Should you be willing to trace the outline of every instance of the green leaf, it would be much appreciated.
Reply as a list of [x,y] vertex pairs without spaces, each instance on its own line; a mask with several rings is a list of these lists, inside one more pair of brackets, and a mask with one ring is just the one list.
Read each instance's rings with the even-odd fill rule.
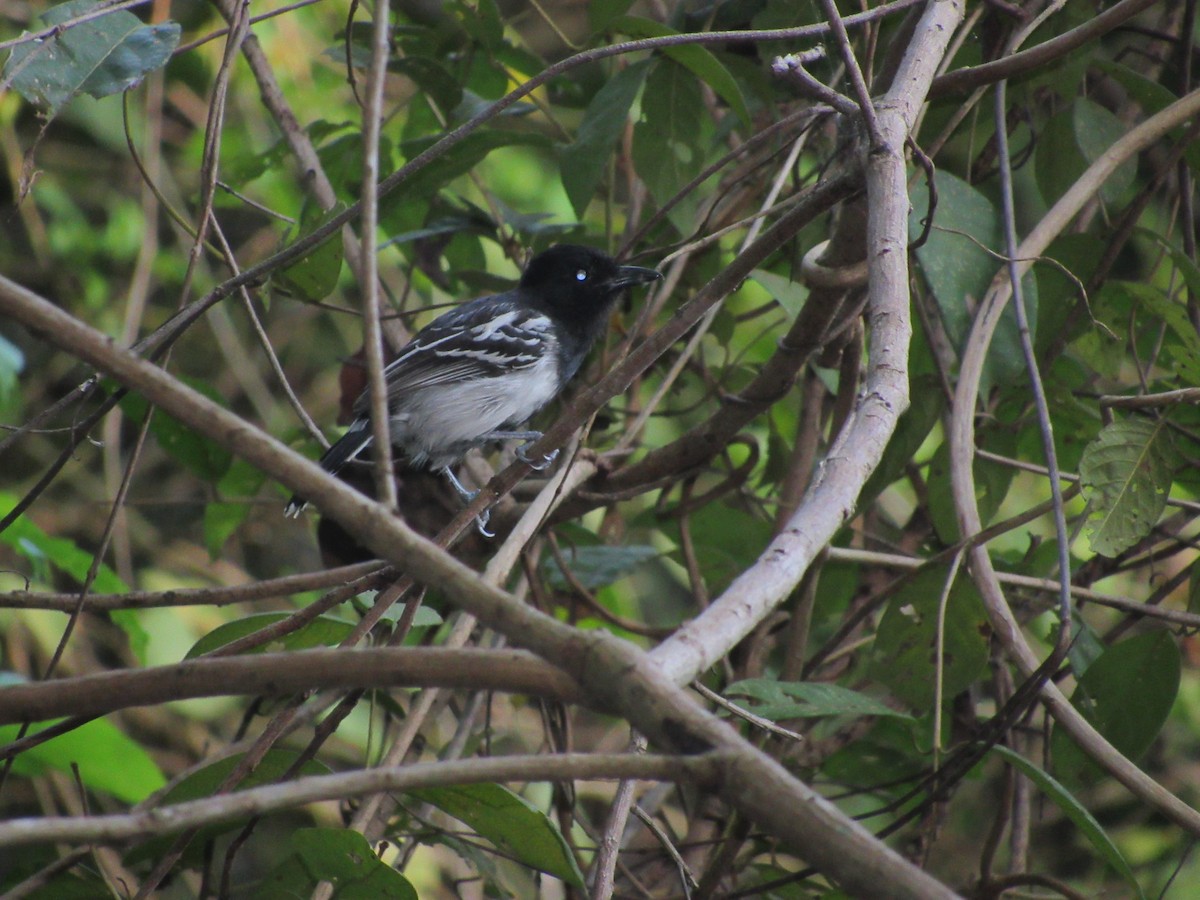
[[[695,511],[690,520],[691,535],[696,549],[701,572],[708,589],[715,594],[723,589],[764,551],[772,536],[771,522],[750,515],[746,512],[720,503],[710,503]],[[679,543],[678,526],[670,522],[665,528]]]
[[[945,171],[939,171],[936,181],[938,200],[934,215],[934,226],[927,241],[916,252],[922,274],[936,300],[941,320],[956,350],[961,350],[968,336],[976,306],[1003,265],[999,258],[988,252],[1001,250],[1003,243],[999,214],[990,200],[968,183]],[[984,381],[986,386],[1026,381],[1026,376],[1015,317],[1010,304],[997,327],[985,364]],[[909,234],[914,238],[920,233],[928,208],[928,187],[921,179],[910,190]],[[1026,275],[1022,283],[1031,330],[1036,334],[1037,310],[1037,283],[1033,275]]]
[[394,898],[398,900],[418,900],[417,892],[410,882],[390,866],[381,861],[363,835],[355,830],[333,828],[302,828],[293,832],[290,841],[293,851],[255,890],[255,896],[269,900],[307,896],[322,881],[331,883],[333,890],[332,896],[338,900],[369,900],[373,898]]
[[766,270],[756,269],[751,275],[752,279],[768,292],[771,296],[786,312],[791,319],[795,318],[799,313],[809,294],[807,286],[802,283],[781,275]]
[[630,110],[645,80],[650,67],[650,61],[644,61],[621,70],[601,87],[590,103],[573,142],[561,150],[560,167],[562,183],[577,217],[582,218],[586,209],[602,179],[611,154],[626,126]]
[[[165,65],[178,43],[181,29],[175,21],[146,26],[130,12],[118,10],[70,27],[41,41],[21,44],[14,47],[0,77],[0,82],[14,74],[11,85],[30,102],[47,107],[52,116],[80,92],[98,98],[131,89],[147,74]],[[73,0],[48,9],[39,19],[41,25],[56,25],[77,17],[100,5],[92,0]]]
[[437,60],[427,56],[413,55],[393,59],[388,62],[389,71],[401,73],[412,79],[422,91],[432,99],[442,111],[447,113],[459,106],[463,99],[463,90],[457,79]]
[[1120,851],[1107,835],[1101,825],[1081,803],[1059,782],[1050,775],[1023,757],[1003,745],[996,745],[991,748],[991,754],[999,757],[1031,780],[1062,812],[1080,831],[1106,862],[1132,886],[1139,898],[1145,898],[1131,868]]
[[[333,292],[340,276],[344,254],[342,235],[339,231],[332,234],[297,260],[275,274],[273,280],[287,291],[305,300],[315,302],[323,300]],[[326,213],[314,204],[309,204],[303,212],[298,240],[312,233],[343,211],[345,205],[338,203]]]
[[[593,590],[611,584],[631,573],[645,563],[662,555],[656,548],[644,545],[618,546],[596,545],[575,547],[563,553],[564,561],[574,576],[586,589]],[[543,562],[543,575],[555,587],[561,589],[569,587],[554,557],[548,557]]]
[[206,548],[212,561],[218,559],[225,544],[249,514],[250,504],[243,502],[235,502],[217,501],[206,504],[204,511],[203,528]]
[[[34,565],[35,571],[48,565],[60,570],[82,585],[94,560],[93,554],[80,548],[70,540],[50,536],[25,516],[20,516],[0,534],[0,542],[12,547]],[[101,564],[93,584],[93,590],[103,593],[126,593],[130,589],[107,565]],[[16,506],[17,498],[12,494],[0,493],[0,514],[7,514]],[[38,580],[47,581],[47,577],[39,575]]]
[[[930,516],[939,537],[946,544],[954,544],[960,538],[950,475],[950,455],[948,442],[943,442],[938,447],[930,463],[928,475]],[[980,516],[986,526],[999,510],[1011,487],[1014,477],[1013,468],[977,455],[972,464],[975,482],[975,497]],[[1017,436],[1006,428],[990,428],[979,432],[992,452],[1004,454],[1015,450]]]
[[648,75],[641,103],[642,115],[634,130],[633,156],[636,167],[656,201],[662,205],[672,199],[701,169],[704,159],[700,146],[702,122],[706,116],[698,83],[683,67],[658,61]]
[[[235,754],[202,767],[183,778],[162,796],[160,805],[165,806],[211,797],[228,779],[244,758],[244,754]],[[270,749],[251,773],[236,783],[235,789],[242,790],[279,782],[299,759],[299,753],[291,750]],[[248,818],[211,824],[201,827],[185,854],[183,864],[190,865],[200,860],[205,852],[204,845],[222,834],[241,828]],[[160,859],[175,840],[174,834],[165,834],[142,844],[130,852],[125,862],[132,864],[142,861]],[[311,759],[299,764],[298,776],[325,775],[330,773],[330,769],[322,763]]]
[[[1101,157],[1128,132],[1128,126],[1107,109],[1091,100],[1082,97],[1075,100],[1072,118],[1076,142],[1089,166]],[[1117,167],[1100,188],[1100,196],[1108,203],[1119,203],[1122,197],[1132,186],[1137,173],[1137,160],[1129,159]]]
[[[918,573],[893,596],[879,624],[871,667],[872,675],[888,686],[894,695],[921,711],[929,710],[935,701],[936,645],[938,605],[947,573],[945,567],[934,567]],[[944,622],[942,701],[946,702],[980,678],[987,667],[990,626],[982,601],[969,579],[959,574],[947,600]]]
[[[204,481],[216,481],[226,473],[233,459],[231,452],[203,433],[195,430],[162,410],[156,410],[150,426],[150,431],[165,452]],[[130,393],[122,397],[119,406],[134,422],[141,422],[147,414],[148,403],[140,394]],[[190,377],[181,377],[180,380],[215,403],[224,406],[224,399],[211,383]]]
[[238,502],[216,501],[205,506],[204,527],[205,542],[211,558],[216,559],[228,539],[248,516],[252,508],[248,500],[261,486],[267,478],[263,472],[240,458],[235,458],[217,486],[218,494],[223,497],[243,498]]
[[[1181,675],[1181,661],[1178,646],[1169,631],[1157,630],[1134,636],[1109,647],[1080,675],[1071,701],[1081,713],[1114,747],[1135,762],[1146,753],[1160,733],[1178,693]],[[1091,783],[1102,777],[1102,773],[1065,732],[1057,726],[1052,735],[1051,748],[1056,770],[1062,778],[1082,783]]]
[[[300,650],[326,646],[335,646],[348,636],[354,627],[350,623],[328,616],[319,616],[298,630],[289,633],[280,639],[255,648],[248,652],[256,653]],[[288,612],[254,614],[219,626],[196,642],[186,655],[185,660],[198,657],[290,617]]]
[[[1074,100],[1070,108],[1062,111],[1048,122],[1038,143],[1034,169],[1037,183],[1045,202],[1051,203],[1082,175],[1084,171],[1126,133],[1128,127],[1105,108],[1086,98],[1081,97]],[[1107,204],[1117,203],[1131,187],[1137,171],[1136,160],[1129,160],[1119,166],[1100,188],[1100,195]]]
[[[77,766],[84,785],[90,790],[106,793],[126,803],[137,803],[165,784],[165,779],[159,768],[141,746],[104,719],[97,719],[27,750],[15,758],[13,771],[19,774],[33,776],[49,768],[71,776],[72,765]],[[0,742],[6,744],[17,739],[20,726],[0,726]],[[53,721],[31,727],[30,733],[35,734],[51,726]]]
[[[676,62],[685,67],[704,82],[729,105],[745,126],[750,124],[750,116],[739,85],[725,66],[707,49],[697,44],[668,46],[661,51]],[[622,32],[635,39],[668,36],[680,34],[673,29],[653,20],[631,16],[622,16],[611,23],[612,30]]]
[[797,718],[810,718],[830,716],[885,716],[912,719],[910,715],[891,708],[875,699],[855,691],[831,683],[781,682],[766,678],[741,680],[725,688],[725,694],[733,696],[748,696],[760,702],[749,709],[754,714],[773,721]]
[[1080,474],[1084,495],[1090,505],[1090,545],[1095,552],[1113,558],[1148,535],[1164,510],[1172,479],[1174,454],[1169,433],[1164,423],[1150,419],[1132,418],[1114,422],[1102,430],[1098,436],[1085,450],[1080,463]]
[[587,4],[590,26],[595,31],[604,31],[616,19],[625,15],[633,3],[633,0],[593,0]]
[[484,783],[440,788],[429,788],[410,791],[409,795],[432,805],[465,824],[499,848],[525,864],[577,887],[583,887],[583,876],[561,832],[547,816],[527,801],[501,785]]
[[[409,203],[430,198],[455,179],[467,173],[495,149],[512,146],[547,147],[549,142],[542,135],[496,130],[472,133],[408,178],[393,194],[397,202]],[[404,142],[400,148],[407,159],[412,160],[439,140],[440,136]]]
[[[1172,359],[1175,376],[1186,384],[1194,385],[1200,381],[1200,337],[1191,323],[1185,305],[1171,298],[1161,289],[1153,285],[1124,281],[1112,281],[1107,284],[1101,294],[1111,291],[1128,295],[1151,314],[1166,324],[1174,340],[1167,344],[1166,349]],[[1189,269],[1180,269],[1194,291],[1200,286],[1192,286],[1188,275]]]

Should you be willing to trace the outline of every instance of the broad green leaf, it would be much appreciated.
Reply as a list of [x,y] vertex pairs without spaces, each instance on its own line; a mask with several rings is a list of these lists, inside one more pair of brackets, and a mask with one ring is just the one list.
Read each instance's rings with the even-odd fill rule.
[[[1175,640],[1168,631],[1156,630],[1131,637],[1105,649],[1080,676],[1071,701],[1081,713],[1114,747],[1135,762],[1145,754],[1160,733],[1178,693],[1181,675],[1181,657]],[[1102,777],[1099,770],[1062,729],[1056,727],[1052,735],[1051,748],[1056,770],[1065,781],[1091,783]]]
[[[175,21],[147,26],[128,11],[118,10],[70,27],[41,41],[21,44],[14,47],[0,77],[1,82],[15,73],[11,83],[29,102],[45,106],[53,116],[74,96],[82,92],[98,98],[134,88],[145,75],[165,65],[178,43],[181,29]],[[38,20],[39,26],[56,25],[77,17],[100,5],[92,0],[73,0],[48,9]]]
[[[305,300],[316,302],[326,299],[336,288],[343,264],[344,250],[341,232],[337,231],[318,244],[297,260],[277,272],[274,278],[277,284],[289,292]],[[342,211],[344,207],[339,203],[326,213],[314,204],[309,204],[303,213],[298,240],[311,234]]]
[[[512,131],[489,130],[473,132],[444,154],[410,176],[394,193],[395,202],[411,203],[415,200],[427,200],[457,178],[467,173],[495,149],[512,146],[548,147],[548,140],[540,135]],[[439,138],[423,138],[403,143],[401,149],[407,159],[411,160],[437,142]]]
[[[948,441],[938,447],[930,463],[928,475],[929,491],[929,513],[939,537],[944,544],[954,544],[960,537],[950,478],[950,458]],[[1014,478],[1014,468],[977,456],[972,465],[975,483],[975,497],[980,516],[985,525],[991,522],[1008,494]],[[1015,448],[1017,435],[1005,428],[991,428],[980,431],[987,441],[986,445],[993,452],[1010,455]]]
[[393,898],[397,900],[418,900],[417,891],[404,876],[381,860],[361,833],[353,830],[333,828],[302,828],[293,832],[291,838],[292,854],[280,863],[268,877],[255,888],[255,896],[264,900],[307,896],[323,881],[331,884],[333,891],[331,896],[340,900],[370,900],[374,898]]
[[388,66],[389,71],[400,73],[410,78],[435,102],[442,111],[447,113],[459,106],[463,99],[463,90],[457,79],[437,60],[429,56],[412,55],[390,59]]
[[[47,564],[63,572],[82,585],[94,560],[94,554],[80,549],[73,541],[49,536],[26,516],[20,516],[0,534],[0,541],[16,550],[34,566],[37,580],[48,581]],[[93,591],[104,593],[125,593],[130,589],[107,565],[101,564],[93,584]],[[9,513],[16,505],[18,499],[12,494],[0,493],[0,515]],[[44,570],[45,574],[37,574],[38,569]]]
[[[642,545],[619,546],[596,545],[564,549],[563,555],[565,563],[573,575],[585,588],[596,589],[613,583],[631,573],[645,563],[660,556],[661,552],[653,547]],[[552,585],[559,588],[567,588],[567,582],[556,560],[551,556],[543,561],[543,574]]]
[[1085,807],[1059,782],[1050,775],[1012,750],[1002,745],[996,745],[991,748],[991,754],[999,757],[1031,780],[1062,812],[1073,823],[1100,854],[1105,861],[1132,886],[1139,898],[1145,897],[1131,868],[1121,852],[1108,836],[1100,824]]
[[[1200,338],[1192,324],[1185,304],[1167,295],[1165,291],[1155,285],[1126,281],[1110,281],[1105,287],[1105,291],[1119,291],[1129,295],[1152,315],[1166,324],[1171,333],[1164,349],[1170,360],[1170,369],[1175,379],[1189,386],[1200,383]],[[1196,276],[1196,266],[1175,248],[1168,248],[1181,274],[1195,295],[1200,296],[1200,280]]]
[[[211,797],[228,779],[244,758],[244,754],[237,754],[206,765],[188,775],[168,790],[160,800],[160,807]],[[292,750],[270,749],[250,774],[236,783],[235,790],[243,790],[279,782],[299,759],[299,754]],[[243,818],[201,827],[185,853],[184,864],[194,864],[204,856],[204,844],[222,834],[241,828],[247,819]],[[126,861],[130,863],[161,858],[175,840],[175,834],[165,834],[140,845],[131,852]],[[329,775],[330,769],[321,762],[309,759],[298,766],[298,776]]]
[[[188,775],[171,788],[162,799],[163,804],[174,804],[212,796],[242,761],[244,754],[237,754],[209,764]],[[297,762],[300,753],[290,750],[270,749],[250,774],[237,783],[236,788],[243,790],[276,782]],[[329,774],[331,770],[321,762],[310,760],[303,763],[299,770],[299,775],[320,775]]]
[[562,149],[560,160],[560,169],[563,186],[577,216],[582,218],[603,176],[612,152],[627,124],[629,112],[645,80],[650,67],[650,61],[644,61],[621,70],[602,86],[589,105],[574,142]]
[[647,78],[641,105],[641,118],[634,128],[633,156],[636,167],[657,203],[666,204],[702,169],[704,158],[701,148],[701,123],[706,114],[697,80],[681,66],[660,60],[656,62]]
[[484,783],[440,788],[430,788],[408,791],[409,795],[434,806],[467,825],[500,849],[523,863],[577,887],[583,887],[583,877],[569,848],[560,831],[547,816],[518,795],[501,785]]
[[[34,776],[49,768],[71,776],[73,764],[78,767],[83,784],[87,789],[105,793],[127,803],[139,802],[165,784],[165,778],[159,768],[141,746],[104,719],[97,719],[27,750],[15,758],[13,771],[19,774]],[[0,727],[0,742],[6,744],[17,739],[19,727],[14,725]],[[55,723],[48,722],[32,726],[29,733],[34,735]]]
[[[943,566],[919,572],[892,597],[878,627],[870,673],[890,688],[893,694],[923,713],[931,708],[935,700],[936,644],[939,599],[942,593],[947,571]],[[969,579],[960,574],[950,592],[947,602],[944,621],[942,701],[946,702],[980,678],[987,669],[990,626],[982,601]]]
[[771,296],[787,313],[789,317],[794,319],[799,313],[809,293],[807,287],[802,283],[772,272],[757,268],[750,277],[767,291]]
[[205,544],[211,560],[218,559],[225,544],[249,514],[250,506],[244,502],[214,501],[205,505],[203,525]]
[[[300,629],[289,633],[280,639],[255,648],[249,652],[258,653],[308,649],[325,646],[335,646],[351,632],[354,626],[347,622],[328,616],[319,616]],[[290,616],[288,612],[254,614],[219,626],[200,639],[186,654],[185,659],[196,658],[285,619]]]
[[[1001,259],[993,254],[1003,248],[1000,216],[992,202],[972,186],[948,172],[939,171],[936,182],[938,198],[932,230],[927,241],[916,252],[922,274],[937,303],[940,318],[955,349],[960,352],[967,338],[976,306],[1003,265]],[[986,361],[984,376],[985,390],[992,385],[1026,381],[1026,375],[1015,316],[1010,303],[996,329]],[[914,238],[921,232],[928,208],[928,189],[923,179],[911,186],[910,201],[909,235]],[[1031,274],[1022,279],[1027,314],[1032,332],[1037,333],[1037,282]]]
[[[1065,109],[1047,123],[1038,142],[1034,167],[1037,184],[1047,205],[1052,203],[1129,129],[1105,108],[1086,98],[1075,98],[1069,109]],[[1100,188],[1100,194],[1106,203],[1117,203],[1131,186],[1137,170],[1136,160],[1130,160],[1118,167]]]
[[[150,425],[150,431],[164,451],[204,481],[215,481],[221,478],[229,468],[233,458],[230,452],[207,435],[193,429],[162,410],[156,410]],[[119,406],[132,421],[141,422],[147,413],[148,404],[143,396],[130,392],[122,398]],[[180,377],[183,382],[215,403],[224,406],[224,400],[210,382],[190,377]]]
[[[1086,98],[1078,98],[1074,104],[1073,119],[1075,139],[1088,165],[1092,164],[1107,152],[1112,145],[1125,136],[1129,127],[1107,109]],[[1107,202],[1117,204],[1132,185],[1137,173],[1137,160],[1130,159],[1118,166],[1100,188],[1100,195]]]
[[[704,82],[731,107],[743,124],[750,125],[750,116],[739,85],[722,63],[707,49],[698,45],[691,44],[664,47],[662,52],[681,65],[685,67]],[[627,34],[634,39],[670,36],[680,33],[658,21],[632,16],[622,16],[611,23],[611,29]]]
[[590,26],[595,31],[603,31],[617,18],[625,15],[633,4],[633,0],[593,0],[587,4]]
[[216,559],[227,541],[249,514],[252,508],[248,500],[265,481],[265,473],[239,458],[235,458],[218,485],[218,494],[223,497],[242,498],[236,501],[215,501],[206,505],[204,515],[204,528],[205,544],[211,558]]
[[[689,524],[702,575],[709,590],[715,593],[724,589],[736,575],[745,569],[765,550],[772,536],[771,522],[750,515],[746,512],[720,503],[710,503],[693,512]],[[678,543],[679,537],[677,526],[669,524],[666,529]]]
[[1151,419],[1131,418],[1117,421],[1106,427],[1086,449],[1080,463],[1080,475],[1084,494],[1090,505],[1090,545],[1095,552],[1113,558],[1146,537],[1163,512],[1171,485],[1174,457],[1169,431],[1163,422]]
[[[50,844],[22,848],[21,853],[7,853],[4,866],[0,870],[0,896],[22,896],[34,900],[94,900],[111,897],[113,892],[98,871],[82,866],[77,866],[66,872],[47,878],[49,873],[58,869],[55,865],[61,858],[58,847]],[[31,893],[14,893],[13,889],[26,880],[36,876],[40,887]]]
[[829,683],[781,682],[765,678],[741,680],[728,686],[724,693],[731,696],[748,696],[759,702],[749,709],[754,714],[773,721],[797,718],[810,718],[830,716],[882,716],[912,718],[908,714],[891,708],[878,700],[852,690]]

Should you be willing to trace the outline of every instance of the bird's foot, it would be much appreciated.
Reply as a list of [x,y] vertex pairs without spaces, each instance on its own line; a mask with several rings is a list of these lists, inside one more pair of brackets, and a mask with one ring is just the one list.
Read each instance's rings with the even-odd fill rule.
[[[441,470],[463,502],[465,506],[469,506],[478,495],[479,491],[471,491],[465,487],[453,472],[451,468],[447,466]],[[481,535],[487,538],[494,538],[496,533],[488,531],[487,527],[490,521],[490,507],[480,512],[475,518],[476,528]]]
[[515,453],[518,459],[530,466],[535,471],[540,472],[545,470],[558,458],[559,450],[555,449],[542,456],[541,460],[535,460],[529,457],[526,452],[526,448],[535,443],[537,439],[530,439],[520,446],[516,448]]

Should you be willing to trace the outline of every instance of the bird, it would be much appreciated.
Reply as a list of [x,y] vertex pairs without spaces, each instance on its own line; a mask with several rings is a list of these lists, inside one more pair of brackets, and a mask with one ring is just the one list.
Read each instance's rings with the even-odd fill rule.
[[[477,298],[444,313],[420,330],[383,371],[387,392],[388,430],[393,446],[413,465],[442,473],[466,504],[476,496],[457,477],[452,469],[470,449],[502,440],[524,440],[517,453],[536,468],[548,466],[558,451],[536,465],[524,457],[523,449],[543,435],[521,427],[564,389],[578,371],[598,336],[604,331],[611,306],[625,290],[663,278],[656,269],[621,264],[595,247],[559,243],[532,257],[515,288],[499,294]],[[353,404],[354,419],[345,434],[325,451],[318,464],[334,475],[373,443],[368,389]],[[285,516],[296,517],[308,503],[296,494],[286,506]],[[486,535],[487,511],[476,522]]]

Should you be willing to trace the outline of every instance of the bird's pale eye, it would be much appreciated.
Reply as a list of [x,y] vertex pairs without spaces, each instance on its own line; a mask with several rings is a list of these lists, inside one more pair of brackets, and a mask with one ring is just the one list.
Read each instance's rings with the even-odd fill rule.
[[587,280],[588,276],[588,272],[584,269],[580,269],[575,273],[575,277],[578,282],[583,282]]

